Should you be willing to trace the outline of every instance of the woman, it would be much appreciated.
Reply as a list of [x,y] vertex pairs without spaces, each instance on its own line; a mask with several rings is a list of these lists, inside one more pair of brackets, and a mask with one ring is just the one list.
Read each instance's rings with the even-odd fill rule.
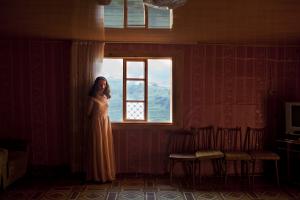
[[88,106],[88,115],[90,119],[90,143],[88,144],[89,152],[88,150],[87,180],[104,182],[109,181],[113,181],[115,178],[115,159],[113,143],[113,139],[111,125],[108,114],[108,100],[111,96],[110,95],[110,90],[109,85],[105,77],[97,77],[89,93],[90,98]]

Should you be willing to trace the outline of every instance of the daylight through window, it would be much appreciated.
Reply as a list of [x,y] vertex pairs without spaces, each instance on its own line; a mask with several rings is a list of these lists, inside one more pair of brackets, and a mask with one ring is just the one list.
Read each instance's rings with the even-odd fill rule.
[[172,27],[173,20],[172,10],[154,8],[143,5],[143,0],[112,0],[110,4],[104,7],[104,24],[106,28],[137,28],[160,29],[171,29]]
[[112,122],[123,122],[168,123],[173,123],[172,110],[172,60],[169,58],[149,59],[145,58],[141,59],[129,59],[109,58],[105,58],[101,70],[101,75],[107,78],[111,88],[112,95],[109,106],[109,114]]

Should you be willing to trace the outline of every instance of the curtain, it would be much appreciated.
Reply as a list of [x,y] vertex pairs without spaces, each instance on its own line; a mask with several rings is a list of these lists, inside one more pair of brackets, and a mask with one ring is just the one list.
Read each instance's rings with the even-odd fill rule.
[[92,85],[96,75],[97,75],[100,70],[103,59],[104,46],[104,42],[89,42],[75,41],[72,43],[71,56],[71,72],[70,105],[71,109],[70,112],[71,116],[70,117],[71,121],[70,126],[71,135],[70,140],[71,147],[70,154],[70,165],[72,173],[79,172],[83,172],[84,168],[85,143],[88,129],[87,122],[87,106],[88,94],[89,90]]

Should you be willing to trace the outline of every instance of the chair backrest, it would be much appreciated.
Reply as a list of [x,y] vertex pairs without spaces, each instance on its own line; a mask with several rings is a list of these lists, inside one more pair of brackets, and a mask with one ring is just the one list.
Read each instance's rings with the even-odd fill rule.
[[239,151],[243,150],[243,146],[242,135],[241,127],[229,128],[218,127],[217,130],[216,136],[217,148],[218,149],[222,151]]
[[191,128],[192,133],[193,132],[195,140],[195,149],[198,150],[213,150],[215,145],[214,142],[214,136],[215,138],[214,131],[214,127],[212,126],[206,126],[208,127],[203,127]]
[[194,138],[192,132],[187,130],[181,129],[173,131],[170,132],[170,138],[168,148],[168,153],[171,154],[193,153],[195,153],[194,142]]
[[255,128],[247,127],[246,131],[245,146],[247,151],[259,151],[264,150],[264,144],[266,135],[264,134],[266,133],[265,128]]

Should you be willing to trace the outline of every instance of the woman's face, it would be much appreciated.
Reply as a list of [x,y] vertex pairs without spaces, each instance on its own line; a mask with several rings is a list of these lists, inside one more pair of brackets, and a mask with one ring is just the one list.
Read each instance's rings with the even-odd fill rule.
[[98,83],[99,92],[103,93],[106,87],[106,83],[107,84],[105,80],[100,80]]

